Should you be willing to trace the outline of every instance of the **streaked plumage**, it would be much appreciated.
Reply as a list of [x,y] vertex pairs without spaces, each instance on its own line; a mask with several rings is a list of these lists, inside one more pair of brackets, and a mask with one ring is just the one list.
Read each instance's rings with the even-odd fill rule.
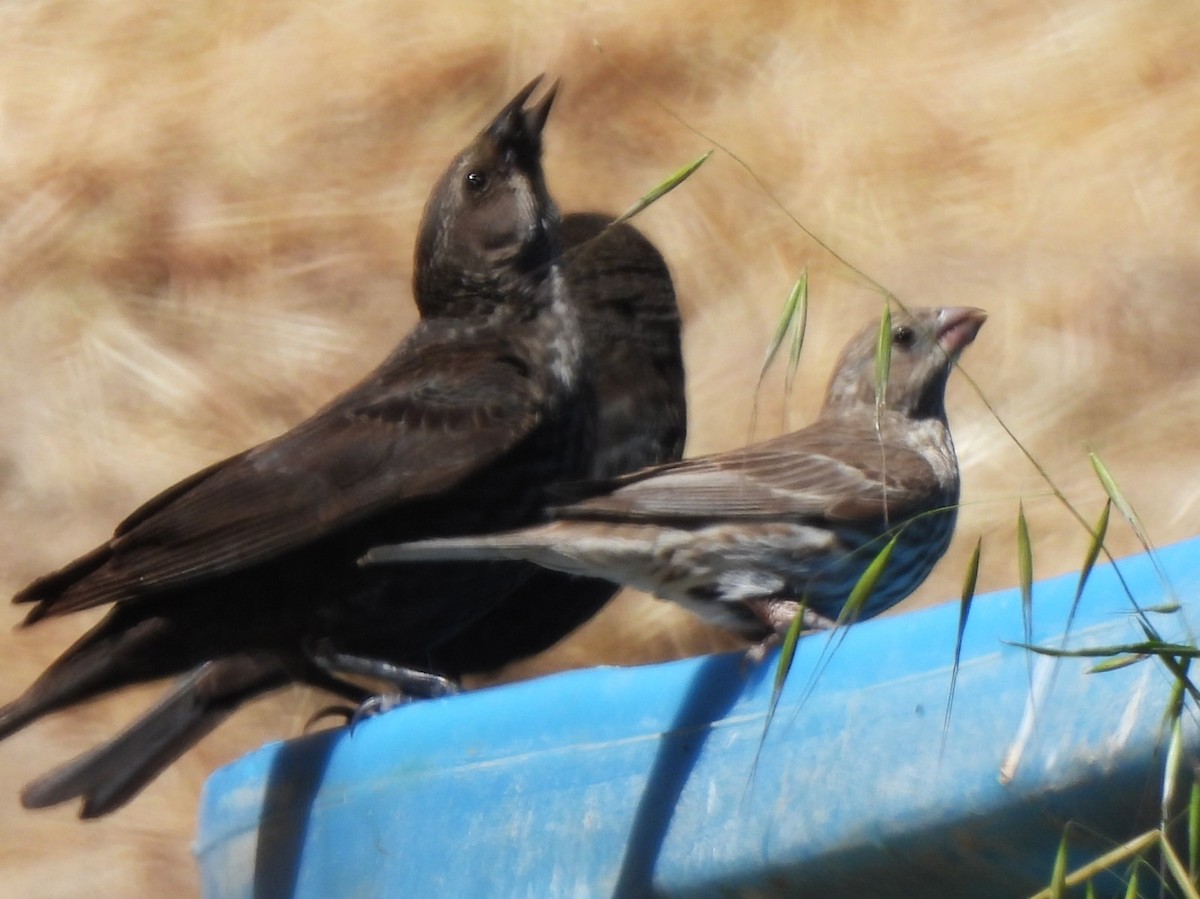
[[606,577],[678,602],[704,618],[756,638],[785,626],[800,600],[823,618],[835,618],[859,576],[894,532],[901,534],[889,569],[860,615],[867,618],[893,605],[915,589],[945,551],[953,531],[959,494],[958,468],[944,407],[944,391],[952,362],[974,338],[986,317],[979,309],[915,309],[912,318],[899,313],[894,319],[890,376],[884,408],[877,418],[875,360],[879,323],[867,327],[849,343],[837,365],[818,421],[803,430],[735,451],[652,468],[616,480],[589,497],[554,510],[555,522],[505,534],[432,540],[373,550],[364,561],[373,563],[523,558],[560,571]]

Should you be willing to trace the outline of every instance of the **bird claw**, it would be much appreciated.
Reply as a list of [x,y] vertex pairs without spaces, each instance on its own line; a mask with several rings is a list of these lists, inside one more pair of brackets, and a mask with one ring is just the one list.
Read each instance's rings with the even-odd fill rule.
[[399,706],[415,701],[413,697],[409,697],[398,693],[384,693],[370,696],[356,707],[335,705],[322,708],[313,714],[305,724],[304,731],[309,732],[314,725],[326,719],[334,718],[339,719],[341,726],[348,726],[351,734],[361,721],[389,711]]
[[309,656],[313,663],[330,677],[339,681],[348,676],[367,678],[382,682],[388,688],[381,692],[370,695],[356,706],[330,706],[319,710],[307,721],[306,730],[325,718],[339,718],[352,730],[363,720],[415,701],[440,698],[461,692],[460,686],[453,680],[434,673],[394,664],[383,660],[337,652],[327,643],[323,642],[308,648]]
[[304,728],[306,732],[322,720],[330,718],[340,718],[343,726],[348,726],[352,734],[356,726],[363,721],[407,704],[455,694],[461,691],[457,684],[445,678],[423,672],[402,669],[412,676],[422,679],[422,693],[386,692],[371,695],[357,706],[328,706],[318,710],[307,721]]
[[418,700],[402,693],[380,693],[369,697],[354,710],[347,722],[351,735],[359,723],[365,720],[387,712],[404,705]]
[[801,634],[836,629],[837,622],[814,611],[806,605],[790,601],[770,600],[753,600],[746,603],[755,614],[770,630],[770,634],[746,650],[743,664],[745,668],[761,663],[770,651],[780,644],[798,613],[803,615]]

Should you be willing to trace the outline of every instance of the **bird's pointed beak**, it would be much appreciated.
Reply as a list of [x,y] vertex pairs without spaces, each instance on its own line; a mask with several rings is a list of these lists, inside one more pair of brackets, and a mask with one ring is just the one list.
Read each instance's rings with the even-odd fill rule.
[[555,81],[540,102],[526,110],[525,103],[544,79],[544,75],[538,75],[517,93],[501,110],[483,132],[499,145],[526,144],[535,148],[540,147],[540,137],[559,87],[559,82]]
[[526,127],[529,131],[540,135],[543,129],[559,88],[560,82],[556,79],[550,86],[542,100],[537,104],[527,111],[525,118]]
[[983,310],[972,307],[949,307],[940,309],[937,316],[936,337],[939,343],[948,355],[955,359],[974,340],[987,317]]

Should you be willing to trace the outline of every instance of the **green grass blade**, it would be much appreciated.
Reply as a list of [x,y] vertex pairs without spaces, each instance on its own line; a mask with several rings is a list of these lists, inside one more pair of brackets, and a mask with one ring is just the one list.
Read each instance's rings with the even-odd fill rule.
[[892,341],[891,315],[890,306],[885,304],[877,339],[875,366],[876,405],[877,421],[886,403],[887,388],[890,376]]
[[806,272],[792,287],[764,358],[758,380],[761,383],[774,360],[796,316],[802,294],[806,294],[807,286]]
[[1095,451],[1089,451],[1089,458],[1096,474],[1107,494],[1127,522],[1155,568],[1156,574],[1172,602],[1176,600],[1173,587],[1159,561],[1144,524],[1104,463]]
[[807,327],[808,303],[808,273],[806,268],[797,282],[798,294],[792,317],[795,323],[792,332],[792,339],[789,351],[788,365],[785,380],[785,397],[790,397],[794,384]]
[[[1031,544],[1027,520],[1023,508],[1023,502],[1019,502],[1017,526],[1018,571],[1020,588],[1024,643],[1028,646],[1032,646],[1032,598],[1033,568]],[[1029,667],[1029,679],[1032,686],[1032,660],[1030,656],[1027,660]]]
[[1085,899],[1096,899],[1096,894],[1093,880],[1088,880],[1085,886]]
[[1139,878],[1137,865],[1132,868],[1124,899],[1136,899],[1139,895]]
[[903,529],[894,535],[869,564],[852,589],[835,622],[838,627],[852,623],[857,620],[862,608],[873,593],[891,557]]
[[1143,611],[1148,613],[1163,614],[1173,614],[1179,612],[1182,607],[1178,602],[1167,602],[1161,604],[1144,607]]
[[1092,532],[1092,536],[1079,577],[1070,609],[1064,634],[1065,640],[1076,615],[1086,583],[1103,547],[1108,527],[1112,502],[1110,497],[1106,502],[1096,526]]
[[1068,855],[1067,833],[1065,829],[1056,854],[1052,872],[1049,893],[1051,899],[1063,899],[1066,893],[1066,882]]
[[1101,658],[1129,654],[1139,654],[1171,659],[1200,657],[1200,648],[1189,644],[1171,643],[1155,640],[1149,640],[1119,644],[1103,645],[1073,649],[1066,649],[1018,643],[1008,643],[1040,655],[1069,658]]
[[797,614],[790,624],[782,642],[779,659],[776,667],[772,694],[764,728],[764,737],[775,714],[784,684],[793,664],[795,651],[803,628],[805,606],[802,602]]
[[1187,871],[1168,841],[1164,839],[1160,841],[1160,850],[1167,867],[1173,876],[1180,891],[1188,899],[1200,899],[1200,894],[1189,880]]
[[1092,466],[1108,496],[1118,510],[1127,521],[1145,550],[1149,552],[1151,548],[1147,532],[1140,518],[1106,466],[1094,451],[1088,453]]
[[833,627],[817,661],[812,677],[800,701],[802,705],[811,693],[829,660],[845,638],[847,627],[858,619],[863,607],[874,591],[889,562],[903,529],[900,527],[868,565],[851,590],[844,605],[833,623]]
[[1188,654],[1165,654],[1157,657],[1176,679],[1176,685],[1178,689],[1178,695],[1172,697],[1172,703],[1165,718],[1169,718],[1181,713],[1183,698],[1185,693],[1200,706],[1200,690],[1188,676],[1188,670],[1190,666],[1190,659],[1196,657],[1196,647],[1188,647]]
[[1188,868],[1189,878],[1191,882],[1195,883],[1197,879],[1197,872],[1200,867],[1200,783],[1192,782],[1188,810],[1188,851],[1189,857]]
[[775,671],[772,694],[763,729],[751,768],[750,783],[753,781],[769,729],[775,717],[782,690],[793,663],[796,648],[804,626],[806,602],[802,600],[795,617],[790,623],[782,641],[779,659]]
[[[807,317],[807,271],[806,269],[792,287],[774,331],[758,376],[758,385],[761,385],[780,348],[789,331],[795,327],[798,319],[802,339]],[[797,358],[800,351],[793,346]],[[793,345],[797,340],[793,337]]]
[[1088,673],[1096,674],[1119,670],[1133,665],[1146,660],[1149,656],[1142,654],[1120,656],[1097,664],[1088,669]]
[[1160,812],[1161,816],[1160,826],[1165,834],[1167,824],[1180,781],[1181,763],[1184,753],[1181,719],[1176,715],[1171,721],[1171,728],[1164,765]]
[[942,751],[944,752],[952,711],[952,707],[960,664],[963,638],[976,588],[979,570],[982,540],[980,536],[972,553],[967,566],[960,598],[960,611],[952,667],[949,690],[944,718],[942,738]]
[[[1160,832],[1156,829],[1145,832],[1110,850],[1065,877],[1064,884],[1066,888],[1073,888],[1123,862],[1138,858],[1151,847],[1160,842]],[[1052,893],[1049,887],[1034,895],[1031,899],[1050,899]],[[1136,886],[1136,868],[1135,873],[1130,882]],[[1132,894],[1127,892],[1127,896],[1138,896],[1136,889]]]
[[[785,339],[789,330],[793,330],[793,345],[792,349],[798,360],[799,350],[797,339],[802,341],[807,319],[807,271],[805,271],[792,287],[779,320],[776,326],[762,364],[755,388],[750,430],[751,441],[756,428],[759,397],[766,375]],[[786,416],[787,405],[786,398],[790,391],[790,382],[786,382],[785,387],[784,415]]]
[[613,226],[623,223],[632,218],[673,190],[694,174],[714,153],[716,149],[711,149],[697,159],[681,168],[639,199],[614,222]]

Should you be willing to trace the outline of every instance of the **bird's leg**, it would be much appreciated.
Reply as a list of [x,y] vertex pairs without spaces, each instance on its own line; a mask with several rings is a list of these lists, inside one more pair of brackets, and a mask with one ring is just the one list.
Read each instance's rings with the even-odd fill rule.
[[770,650],[779,644],[798,614],[803,615],[801,634],[819,630],[831,630],[837,627],[836,622],[816,612],[803,603],[790,600],[768,599],[746,599],[745,604],[770,631],[768,635],[747,650],[746,660],[748,664],[756,664],[762,661]]
[[372,694],[364,691],[364,698],[353,708],[335,706],[322,709],[309,723],[330,716],[343,717],[352,727],[364,718],[385,712],[410,702],[443,697],[461,692],[461,687],[453,680],[434,673],[399,665],[375,658],[339,652],[321,640],[307,651],[311,661],[333,681],[344,682],[345,677],[361,677],[379,681],[387,685],[387,691]]
[[333,677],[355,676],[369,678],[384,682],[396,693],[411,699],[425,699],[438,698],[460,692],[460,686],[453,680],[437,674],[368,657],[335,652],[324,655],[315,653],[312,661]]

